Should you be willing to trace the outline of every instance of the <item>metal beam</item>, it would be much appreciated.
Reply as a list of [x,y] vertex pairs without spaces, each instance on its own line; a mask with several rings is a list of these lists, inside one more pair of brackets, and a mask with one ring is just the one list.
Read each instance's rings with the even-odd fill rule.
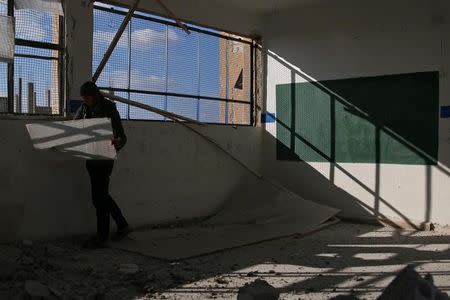
[[123,103],[143,109],[152,112],[156,113],[174,121],[178,122],[183,121],[191,123],[199,124],[203,124],[193,119],[192,119],[172,113],[163,110],[144,104],[134,101],[121,97],[107,93],[101,92],[102,95],[106,98]]
[[53,50],[64,50],[64,48],[62,45],[44,42],[33,41],[21,39],[17,39],[16,38],[15,43],[17,46],[24,46],[37,48]]
[[93,76],[92,81],[95,82],[97,81],[106,64],[110,57],[118,42],[127,26],[133,15],[140,1],[141,0],[135,0],[135,2],[133,5],[129,10],[112,41],[110,45],[102,59],[102,60],[97,68],[97,69]]
[[247,105],[250,105],[250,102],[247,100],[239,100],[220,98],[201,95],[184,94],[168,92],[162,92],[146,90],[131,89],[123,88],[114,88],[101,86],[99,87],[102,91],[103,90],[118,92],[133,93],[153,95],[166,96],[165,95],[174,97],[183,98],[188,98],[195,99],[199,98],[207,100],[217,101],[220,102],[239,103]]
[[186,25],[181,22],[176,16],[162,1],[163,0],[157,0],[157,1],[163,8],[171,17],[176,23],[179,27],[183,29],[187,34],[190,34],[190,32]]
[[[241,37],[236,37],[229,35],[219,33],[219,31],[213,28],[210,29],[217,31],[205,30],[195,27],[190,26],[185,24],[186,27],[192,32],[197,32],[202,33],[221,38],[228,40],[231,40],[251,45],[249,44],[253,43],[245,36]],[[133,17],[135,18],[154,22],[167,25],[174,26],[173,22],[167,20],[155,18],[148,15],[137,14]],[[97,10],[112,13],[119,15],[126,15],[126,12],[96,5],[93,6]],[[118,3],[114,2],[117,6],[122,7]]]

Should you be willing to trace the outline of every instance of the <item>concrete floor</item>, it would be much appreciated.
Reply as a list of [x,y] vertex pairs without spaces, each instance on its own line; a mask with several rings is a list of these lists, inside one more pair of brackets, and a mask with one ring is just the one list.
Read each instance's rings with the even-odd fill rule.
[[[0,299],[20,299],[24,296],[24,280],[36,280],[53,289],[53,295],[58,294],[65,299],[235,299],[239,287],[260,277],[280,290],[282,299],[327,299],[340,294],[353,294],[363,299],[375,299],[405,265],[413,263],[420,274],[432,273],[436,285],[445,292],[450,293],[450,230],[417,233],[365,225],[340,223],[322,231],[305,237],[290,237],[178,262],[166,262],[115,249],[95,250],[80,250],[75,240],[56,241],[49,243],[34,243],[30,246],[20,245],[0,245],[0,263],[4,265],[0,270]],[[134,266],[126,268],[121,264],[136,264],[140,271],[133,270]]]

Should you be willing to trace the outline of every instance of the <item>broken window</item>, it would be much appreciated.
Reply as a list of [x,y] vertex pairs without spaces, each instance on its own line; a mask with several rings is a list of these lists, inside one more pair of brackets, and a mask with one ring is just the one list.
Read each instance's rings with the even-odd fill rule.
[[[230,124],[243,124],[247,125],[251,123],[251,106],[252,102],[251,83],[252,42],[247,39],[199,26],[189,25],[190,32],[189,36],[171,20],[136,11],[118,43],[97,82],[100,88],[111,93],[164,110],[207,123]],[[126,9],[97,2],[94,7],[93,60],[93,72],[95,71],[118,29],[126,13]],[[124,119],[155,120],[166,120],[162,116],[141,109],[118,103],[119,112]],[[235,88],[236,80],[240,80],[239,87]]]
[[234,86],[235,90],[236,89],[242,90],[243,88],[243,71],[241,68],[241,70]]

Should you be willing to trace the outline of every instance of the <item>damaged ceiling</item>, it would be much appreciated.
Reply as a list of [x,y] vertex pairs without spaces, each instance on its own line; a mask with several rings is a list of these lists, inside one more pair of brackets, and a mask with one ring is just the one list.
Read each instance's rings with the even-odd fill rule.
[[[196,24],[202,25],[250,36],[263,34],[264,27],[271,15],[276,11],[288,10],[293,7],[306,4],[314,0],[248,0],[244,1],[238,0],[190,0],[187,6],[185,0],[164,0],[164,2],[169,8],[179,19]],[[154,0],[140,1],[139,9],[143,10],[163,16],[167,16],[167,12]],[[114,0],[108,2],[112,4],[126,5],[131,6],[132,0]]]

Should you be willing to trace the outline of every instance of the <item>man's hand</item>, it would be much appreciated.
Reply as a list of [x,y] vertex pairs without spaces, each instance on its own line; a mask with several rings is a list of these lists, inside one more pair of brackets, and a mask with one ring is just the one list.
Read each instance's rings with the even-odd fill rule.
[[111,140],[111,144],[115,147],[116,151],[119,151],[121,148],[121,140],[120,138],[116,138]]

